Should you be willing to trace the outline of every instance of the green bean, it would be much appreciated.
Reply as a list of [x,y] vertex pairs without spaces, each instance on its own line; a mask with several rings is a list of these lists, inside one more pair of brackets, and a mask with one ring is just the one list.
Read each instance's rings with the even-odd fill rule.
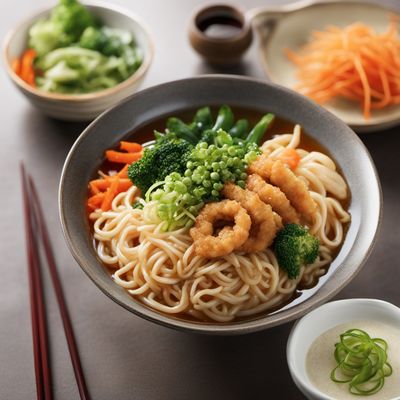
[[191,125],[193,131],[198,135],[205,131],[206,129],[210,129],[212,126],[212,118],[211,111],[209,107],[203,107],[199,109],[198,109]]
[[190,127],[181,120],[175,117],[170,117],[167,122],[167,126],[168,130],[174,133],[180,138],[184,139],[193,144],[196,144],[198,140],[195,133],[190,129]]
[[220,129],[221,129],[227,132],[231,129],[234,123],[234,116],[232,111],[230,107],[226,105],[223,105],[219,110],[217,118],[212,130],[216,131]]
[[239,119],[234,126],[230,129],[229,133],[233,138],[237,138],[244,139],[248,133],[249,129],[249,123],[247,119]]
[[261,119],[253,128],[248,135],[246,139],[247,143],[254,143],[259,144],[266,131],[271,125],[275,117],[275,115],[271,113],[267,113],[269,114],[264,115]]

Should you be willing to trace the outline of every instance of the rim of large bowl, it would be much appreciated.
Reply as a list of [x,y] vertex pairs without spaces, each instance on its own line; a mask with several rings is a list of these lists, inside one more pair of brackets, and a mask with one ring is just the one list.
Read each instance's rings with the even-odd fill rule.
[[144,53],[143,61],[139,68],[130,76],[125,80],[110,88],[104,89],[99,91],[81,94],[64,94],[47,92],[33,87],[20,78],[14,71],[11,66],[9,58],[9,50],[10,44],[15,34],[20,30],[22,26],[31,21],[32,23],[38,19],[40,15],[51,10],[54,6],[43,8],[32,15],[19,22],[16,26],[7,33],[3,43],[3,60],[7,72],[9,76],[15,84],[33,95],[50,100],[66,101],[71,102],[81,102],[96,99],[101,99],[125,89],[140,80],[148,70],[153,59],[154,53],[154,42],[147,26],[140,17],[128,10],[120,6],[100,1],[86,1],[81,1],[85,6],[101,8],[106,10],[110,10],[125,16],[136,22],[138,26],[143,32],[149,45],[148,51]]
[[[156,85],[143,90],[132,95],[119,102],[110,109],[105,111],[86,127],[70,149],[64,164],[61,174],[58,197],[60,219],[63,233],[71,253],[80,266],[93,282],[109,297],[118,304],[133,313],[153,322],[175,329],[196,333],[201,333],[217,335],[231,335],[242,334],[259,331],[297,319],[329,300],[350,282],[359,272],[369,256],[376,241],[382,218],[382,190],[376,169],[371,156],[360,138],[342,121],[332,114],[304,96],[277,84],[243,76],[215,74],[194,77],[176,80]],[[334,121],[347,131],[363,150],[373,170],[373,178],[375,185],[375,193],[377,197],[377,217],[372,236],[371,242],[362,249],[362,256],[358,257],[359,261],[349,274],[334,287],[327,288],[327,281],[314,294],[294,307],[272,314],[268,314],[252,320],[231,322],[222,324],[201,322],[192,322],[171,317],[153,310],[138,302],[134,301],[127,304],[105,288],[96,274],[91,274],[86,267],[85,257],[81,257],[75,247],[69,231],[67,219],[64,208],[65,197],[64,192],[65,179],[70,161],[74,153],[86,136],[91,134],[92,127],[101,122],[103,118],[125,103],[142,95],[166,86],[196,80],[238,80],[271,87],[284,92],[289,96],[295,96],[298,101],[313,109],[323,116]]]

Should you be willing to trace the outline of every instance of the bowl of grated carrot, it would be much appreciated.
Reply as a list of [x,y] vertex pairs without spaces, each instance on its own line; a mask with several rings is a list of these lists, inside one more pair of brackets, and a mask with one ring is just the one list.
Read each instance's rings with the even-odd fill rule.
[[294,89],[323,106],[340,118],[358,132],[374,131],[396,125],[400,123],[400,38],[398,30],[400,15],[378,4],[356,2],[330,1],[328,2],[302,2],[286,11],[269,13],[267,9],[258,18],[257,28],[261,35],[260,55],[265,72],[272,81]]

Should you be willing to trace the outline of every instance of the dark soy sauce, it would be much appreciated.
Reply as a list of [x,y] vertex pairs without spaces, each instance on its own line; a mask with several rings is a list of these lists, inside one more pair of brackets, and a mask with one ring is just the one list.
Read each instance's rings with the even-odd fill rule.
[[214,39],[228,39],[239,35],[242,30],[243,26],[242,22],[236,18],[232,16],[217,15],[213,15],[202,20],[198,22],[198,28],[207,36]]

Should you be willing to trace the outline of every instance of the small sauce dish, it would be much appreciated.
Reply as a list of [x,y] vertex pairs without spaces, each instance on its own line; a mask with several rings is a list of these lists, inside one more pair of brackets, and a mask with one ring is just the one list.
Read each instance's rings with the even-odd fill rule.
[[[373,299],[349,299],[331,302],[321,306],[311,312],[297,322],[290,333],[287,345],[287,361],[292,378],[297,386],[308,399],[317,400],[335,400],[335,398],[322,392],[314,383],[310,377],[307,370],[307,359],[309,351],[315,340],[328,331],[340,325],[355,325],[351,328],[356,328],[363,329],[363,326],[357,326],[357,321],[364,321],[379,326],[385,326],[391,329],[400,331],[400,309],[392,304],[384,301]],[[390,385],[390,379],[394,382],[395,378],[395,369],[393,369],[393,376],[387,378],[385,385]],[[380,398],[379,392],[367,398],[376,399]],[[400,399],[400,392],[393,397],[388,398],[392,400]],[[356,400],[361,396],[354,395],[350,395]],[[330,377],[328,373],[326,379],[330,381]],[[334,349],[332,344],[332,358]],[[400,342],[400,334],[398,339]]]

